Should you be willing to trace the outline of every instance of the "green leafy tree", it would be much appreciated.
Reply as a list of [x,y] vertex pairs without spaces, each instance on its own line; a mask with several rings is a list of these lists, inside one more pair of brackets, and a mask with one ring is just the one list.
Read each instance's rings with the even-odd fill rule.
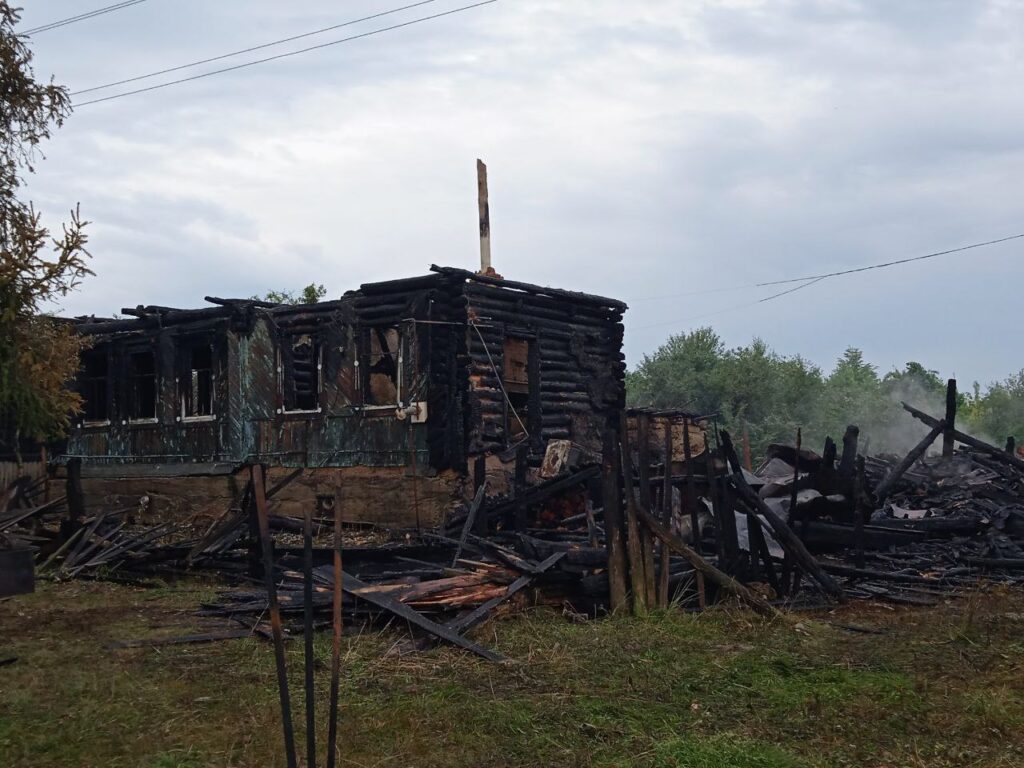
[[52,237],[32,204],[19,197],[26,176],[40,156],[39,147],[72,111],[67,89],[59,85],[37,82],[31,64],[33,54],[14,30],[20,11],[0,0],[0,422],[0,440],[10,441],[15,449],[20,438],[44,439],[60,436],[81,402],[70,386],[77,372],[83,340],[69,326],[45,314],[51,303],[78,287],[88,274],[85,225],[76,209],[59,237]]
[[324,285],[311,283],[297,293],[290,291],[269,291],[263,296],[254,296],[253,299],[275,303],[296,305],[301,304],[316,304],[327,295],[327,290]]

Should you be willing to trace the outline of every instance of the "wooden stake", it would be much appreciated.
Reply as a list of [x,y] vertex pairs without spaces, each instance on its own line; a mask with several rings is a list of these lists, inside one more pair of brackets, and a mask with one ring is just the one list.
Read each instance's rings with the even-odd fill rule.
[[328,732],[328,739],[326,768],[335,768],[340,678],[341,640],[343,628],[342,617],[343,584],[342,573],[342,528],[341,511],[334,497],[330,497],[334,517],[334,551],[333,556],[334,574],[334,586],[332,608],[333,637]]
[[273,568],[273,550],[266,504],[263,466],[254,463],[251,467],[251,479],[253,487],[253,495],[262,547],[264,576],[268,597],[268,603],[274,646],[276,667],[285,744],[285,754],[288,768],[297,768],[293,727],[284,649],[284,639]]

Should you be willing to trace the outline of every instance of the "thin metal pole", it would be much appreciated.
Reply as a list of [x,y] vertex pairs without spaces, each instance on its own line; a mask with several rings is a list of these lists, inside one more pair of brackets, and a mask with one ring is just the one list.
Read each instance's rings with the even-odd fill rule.
[[339,694],[342,623],[343,572],[342,567],[342,535],[341,512],[334,498],[329,496],[334,516],[334,557],[333,624],[333,640],[328,735],[327,768],[334,768],[336,751]]
[[316,767],[316,735],[314,681],[313,572],[312,510],[308,503],[304,507],[303,531],[304,599],[304,646],[307,767],[312,768]]
[[254,503],[256,507],[263,557],[263,565],[274,646],[276,667],[281,706],[286,758],[288,768],[297,768],[293,727],[285,660],[283,632],[274,576],[272,546],[266,504],[263,469],[261,465],[253,464],[251,470]]

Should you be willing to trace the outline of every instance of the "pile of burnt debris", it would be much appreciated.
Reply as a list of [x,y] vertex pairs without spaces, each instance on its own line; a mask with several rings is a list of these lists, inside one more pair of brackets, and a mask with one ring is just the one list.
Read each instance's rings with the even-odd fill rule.
[[[87,510],[71,470],[65,496],[51,499],[48,484],[19,479],[0,498],[0,531],[13,545],[36,548],[37,571],[45,578],[151,579],[193,573],[214,573],[226,586],[199,614],[241,623],[249,631],[280,639],[293,624],[308,631],[343,621],[348,624],[397,620],[414,630],[410,648],[441,640],[496,660],[499,655],[466,637],[470,630],[496,614],[527,605],[553,604],[577,616],[596,616],[608,610],[644,611],[669,605],[692,611],[733,598],[770,617],[783,608],[816,608],[855,598],[925,605],[984,581],[1019,583],[1024,577],[1024,462],[1015,453],[978,440],[910,406],[904,406],[931,430],[906,456],[865,456],[858,452],[859,429],[849,426],[840,446],[828,439],[821,455],[796,445],[773,445],[756,473],[744,468],[728,431],[708,428],[708,420],[677,411],[632,410],[606,430],[602,457],[587,456],[566,443],[551,443],[536,483],[516,482],[507,493],[488,495],[485,469],[478,463],[473,497],[436,531],[364,532],[345,525],[333,513],[333,496],[325,495],[298,520],[269,514],[272,500],[302,469],[266,488],[262,465],[250,465],[242,497],[203,529],[146,520],[145,509]],[[235,632],[196,636],[183,642],[239,635]],[[943,451],[925,455],[941,437]]]

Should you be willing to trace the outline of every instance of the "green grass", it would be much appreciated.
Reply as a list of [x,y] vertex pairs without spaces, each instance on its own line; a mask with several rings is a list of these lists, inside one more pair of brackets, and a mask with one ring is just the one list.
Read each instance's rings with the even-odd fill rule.
[[[446,647],[402,658],[390,653],[401,634],[368,632],[345,637],[340,766],[617,766],[709,768],[1003,767],[1024,765],[1024,594],[999,591],[930,609],[897,611],[861,604],[824,615],[768,623],[739,610],[717,610],[694,616],[662,611],[642,620],[622,617],[578,623],[546,608],[481,627],[477,636],[515,661],[498,666]],[[209,645],[105,650],[112,640],[188,633],[200,627],[192,612],[214,589],[198,583],[149,590],[82,582],[42,586],[37,594],[0,602],[0,656],[19,656],[17,663],[0,669],[0,766],[22,767],[187,768],[284,765],[272,647],[259,639],[232,640]],[[325,722],[331,641],[326,634],[316,637],[318,722]],[[291,642],[288,655],[297,733],[302,744],[301,643]],[[878,628],[886,634],[855,634],[835,628],[828,621]]]

